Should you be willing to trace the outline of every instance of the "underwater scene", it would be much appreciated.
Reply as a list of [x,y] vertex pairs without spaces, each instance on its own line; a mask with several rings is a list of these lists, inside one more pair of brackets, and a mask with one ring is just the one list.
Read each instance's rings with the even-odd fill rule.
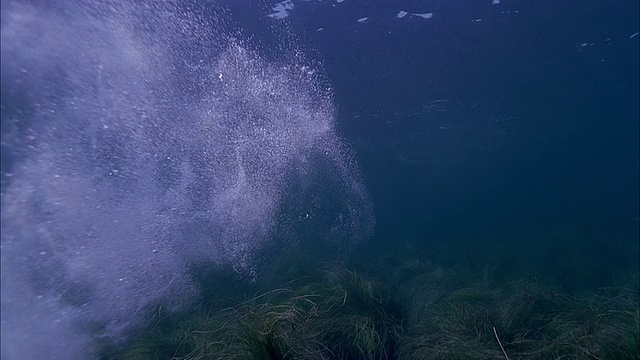
[[5,360],[57,359],[61,360],[216,359],[258,360],[491,359],[640,359],[639,266],[640,106],[639,102],[639,1],[410,0],[388,1],[352,0],[1,0],[0,7],[1,43],[0,106],[1,264],[0,359]]

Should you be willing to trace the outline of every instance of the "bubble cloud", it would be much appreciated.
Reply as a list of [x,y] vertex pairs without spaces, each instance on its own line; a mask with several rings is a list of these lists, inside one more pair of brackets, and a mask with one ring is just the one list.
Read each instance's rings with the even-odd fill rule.
[[223,8],[208,14],[185,5],[159,2],[125,6],[115,3],[38,6],[4,2],[2,11],[2,138],[3,154],[2,211],[2,359],[82,359],[95,357],[98,341],[123,342],[131,331],[146,324],[156,307],[178,312],[198,300],[199,288],[191,273],[193,267],[227,265],[250,277],[256,270],[251,257],[273,238],[297,235],[289,229],[312,227],[321,241],[352,242],[368,237],[374,224],[372,206],[349,149],[335,132],[332,96],[321,76],[319,66],[305,59],[301,51],[292,47],[267,56],[240,31],[226,23],[229,16]]

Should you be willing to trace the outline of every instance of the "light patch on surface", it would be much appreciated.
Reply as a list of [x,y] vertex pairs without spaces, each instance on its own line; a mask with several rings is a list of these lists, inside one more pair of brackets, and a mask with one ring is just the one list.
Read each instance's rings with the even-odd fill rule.
[[405,17],[408,13],[409,12],[403,11],[399,11],[397,15],[396,16],[397,18],[401,18]]
[[293,10],[294,6],[293,2],[290,0],[286,0],[279,3],[277,4],[271,9],[275,12],[268,15],[268,16],[275,19],[282,19],[286,18],[289,14],[288,10]]
[[492,0],[492,4],[495,5],[500,4],[500,0]]
[[362,23],[363,23],[368,20],[368,17],[362,17],[361,19],[360,17],[357,21],[357,22]]
[[433,13],[412,13],[411,16],[420,17],[420,18],[429,19],[433,16]]
[[631,39],[638,36],[639,34],[639,32],[637,32],[629,36],[629,39]]

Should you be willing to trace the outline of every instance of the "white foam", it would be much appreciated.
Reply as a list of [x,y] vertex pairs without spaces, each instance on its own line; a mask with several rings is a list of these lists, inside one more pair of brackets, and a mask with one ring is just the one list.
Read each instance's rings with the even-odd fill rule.
[[[229,13],[215,8],[216,19],[204,19],[172,2],[127,3],[113,12],[100,5],[59,14],[53,8],[11,3],[3,8],[2,57],[3,89],[28,92],[30,98],[18,106],[42,111],[12,113],[31,128],[25,137],[7,138],[3,128],[2,140],[19,154],[10,184],[3,184],[1,254],[2,328],[0,345],[3,359],[91,359],[97,340],[120,342],[132,331],[148,323],[149,311],[160,306],[169,313],[185,309],[198,299],[199,287],[189,269],[201,266],[231,266],[244,276],[251,277],[257,272],[253,256],[275,237],[288,238],[279,228],[297,229],[299,214],[324,213],[323,220],[305,221],[319,240],[350,242],[368,236],[374,223],[371,204],[347,149],[335,131],[332,98],[317,70],[294,45],[270,55],[274,62],[266,61],[247,40],[218,26],[226,21]],[[304,199],[333,193],[335,201],[323,208]],[[317,196],[310,184],[331,183]],[[139,27],[141,14],[154,28]],[[291,188],[301,188],[299,196],[290,196]],[[51,74],[65,74],[64,82]],[[13,89],[19,76],[20,89]],[[282,208],[300,210],[282,213]],[[285,1],[281,9],[292,9]]]
[[405,17],[408,13],[409,12],[403,11],[399,11],[397,15],[396,16],[397,18],[401,18]]
[[357,22],[362,23],[363,23],[368,20],[368,17],[362,17],[361,19],[360,17],[357,21]]

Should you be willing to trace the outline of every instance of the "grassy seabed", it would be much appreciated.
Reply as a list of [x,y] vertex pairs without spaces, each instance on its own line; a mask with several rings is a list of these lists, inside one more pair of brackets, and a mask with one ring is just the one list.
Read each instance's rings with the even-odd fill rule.
[[[123,348],[104,352],[105,359],[443,359],[639,359],[639,337],[638,282],[635,276],[630,277],[628,284],[585,293],[568,293],[553,285],[545,284],[530,276],[508,277],[500,266],[489,266],[482,271],[453,271],[413,259],[397,263],[388,269],[350,270],[345,264],[325,263],[321,266],[293,253],[280,259],[269,271],[284,274],[233,292],[226,286],[224,301],[220,300],[222,291],[211,290],[217,299],[187,314],[156,316],[156,322]],[[245,296],[246,291],[253,291],[255,295]],[[225,283],[218,278],[215,283]],[[286,279],[297,278],[285,283]]]

